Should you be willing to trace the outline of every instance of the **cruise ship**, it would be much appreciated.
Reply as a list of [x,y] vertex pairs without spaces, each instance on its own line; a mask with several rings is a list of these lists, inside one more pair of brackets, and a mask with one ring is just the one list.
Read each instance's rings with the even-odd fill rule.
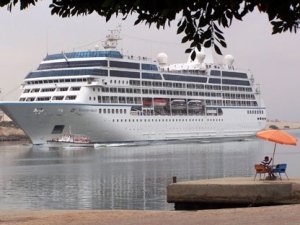
[[230,55],[225,55],[223,64],[216,64],[206,61],[204,52],[197,52],[195,61],[190,59],[185,63],[168,65],[168,54],[159,53],[155,62],[147,57],[138,57],[123,55],[117,48],[117,44],[120,39],[120,29],[110,31],[100,51],[98,45],[94,50],[79,52],[63,52],[56,54],[49,54],[45,57],[36,70],[28,73],[21,86],[22,92],[18,101],[6,101],[0,103],[0,107],[28,136],[34,144],[44,144],[62,135],[70,133],[87,135],[91,143],[114,143],[160,141],[197,139],[201,140],[227,138],[245,138],[253,135],[264,128],[266,123],[266,109],[259,88],[254,82],[254,78],[249,70],[238,70],[233,65],[234,58]]

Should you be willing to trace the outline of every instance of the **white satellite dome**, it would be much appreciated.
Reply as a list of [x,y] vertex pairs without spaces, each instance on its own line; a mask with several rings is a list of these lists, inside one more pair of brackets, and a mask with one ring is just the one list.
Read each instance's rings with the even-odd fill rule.
[[205,53],[201,52],[196,52],[196,57],[199,63],[203,63],[204,60],[206,56]]
[[228,66],[232,66],[234,61],[234,57],[231,55],[225,55],[224,60],[224,64]]
[[166,53],[159,53],[157,56],[157,60],[160,66],[161,65],[166,65],[168,60],[168,57]]

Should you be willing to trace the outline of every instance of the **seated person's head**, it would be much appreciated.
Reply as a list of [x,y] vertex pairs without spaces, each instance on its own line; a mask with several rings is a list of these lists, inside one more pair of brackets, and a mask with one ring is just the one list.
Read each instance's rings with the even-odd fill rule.
[[266,155],[264,160],[266,161],[269,161],[269,157],[267,156]]

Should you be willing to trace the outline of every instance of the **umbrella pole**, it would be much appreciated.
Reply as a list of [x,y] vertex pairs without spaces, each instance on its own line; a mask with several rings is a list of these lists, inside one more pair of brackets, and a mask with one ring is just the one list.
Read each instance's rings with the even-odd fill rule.
[[273,154],[272,161],[272,165],[274,165],[274,158],[276,147],[276,142],[275,144]]

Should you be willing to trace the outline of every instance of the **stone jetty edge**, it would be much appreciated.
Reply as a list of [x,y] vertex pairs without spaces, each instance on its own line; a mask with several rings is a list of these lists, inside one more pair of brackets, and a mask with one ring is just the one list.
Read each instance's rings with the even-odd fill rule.
[[175,203],[175,210],[182,210],[213,209],[219,208],[234,207],[264,206],[290,204],[300,204],[300,178],[292,178],[288,179],[286,178],[274,180],[259,180],[259,178],[255,180],[253,177],[230,177],[226,178],[221,178],[186,181],[171,184],[167,185],[167,203]]

